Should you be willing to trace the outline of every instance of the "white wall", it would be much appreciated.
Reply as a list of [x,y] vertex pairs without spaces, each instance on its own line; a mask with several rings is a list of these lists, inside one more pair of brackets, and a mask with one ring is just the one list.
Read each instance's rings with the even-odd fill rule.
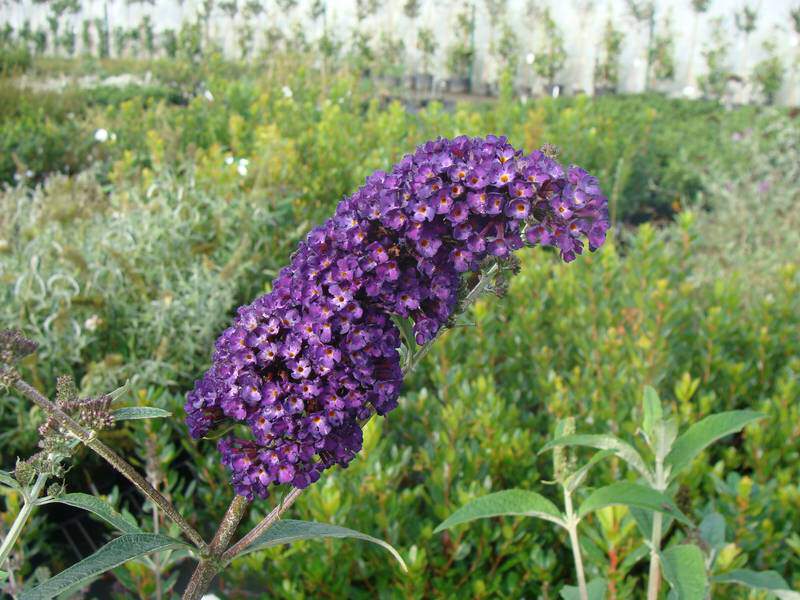
[[[611,16],[626,34],[622,59],[622,90],[634,92],[643,89],[645,67],[643,58],[646,34],[629,15],[624,0],[537,0],[536,5],[550,7],[564,34],[568,59],[562,80],[574,89],[591,90],[593,65],[606,17]],[[712,0],[710,10],[699,19],[694,55],[693,80],[703,72],[702,48],[708,39],[712,17],[721,16],[731,44],[730,65],[736,72],[749,71],[763,56],[762,43],[767,37],[776,41],[787,70],[786,81],[779,97],[780,101],[795,103],[800,100],[799,77],[791,75],[800,67],[800,43],[789,22],[789,11],[800,4],[800,0],[749,0],[749,5],[759,9],[758,28],[751,36],[746,52],[742,37],[734,26],[734,13],[743,6],[745,0]],[[202,0],[155,0],[155,4],[128,4],[126,0],[85,0],[83,12],[72,17],[78,37],[83,19],[102,17],[107,3],[111,28],[120,25],[130,27],[138,23],[143,15],[150,14],[157,29],[177,28],[182,19],[189,18],[197,12]],[[657,0],[658,20],[671,10],[675,35],[677,78],[664,89],[675,94],[682,93],[686,85],[694,19],[689,0]],[[422,0],[422,12],[416,24],[430,26],[437,32],[439,47],[436,60],[437,74],[443,76],[445,49],[455,37],[455,14],[466,4],[465,0]],[[414,47],[414,27],[402,13],[403,0],[384,0],[376,16],[369,18],[365,24],[371,31],[392,30],[405,39],[411,65],[416,64],[418,57]],[[527,0],[508,0],[507,15],[520,40],[520,56],[539,51],[543,36],[526,15]],[[478,56],[476,75],[492,79],[496,68],[489,51],[490,41],[489,21],[483,0],[475,0],[477,25],[475,37]],[[46,26],[47,6],[27,0],[6,0],[0,7],[0,18],[13,24],[18,29],[26,18],[35,26]],[[355,0],[327,0],[327,23],[345,43],[355,22]],[[299,6],[289,15],[278,14],[273,0],[265,0],[271,11],[259,17],[257,27],[273,21],[286,30],[294,22],[302,20],[312,38],[318,34],[319,25],[314,26],[308,17],[310,0],[301,0]],[[224,39],[227,48],[234,49],[235,32],[229,19],[218,10],[212,22],[212,31],[217,39]],[[533,81],[531,69],[522,61],[520,80]]]

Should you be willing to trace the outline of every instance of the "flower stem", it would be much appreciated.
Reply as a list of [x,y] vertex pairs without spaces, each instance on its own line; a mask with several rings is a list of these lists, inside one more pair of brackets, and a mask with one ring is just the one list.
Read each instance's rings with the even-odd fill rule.
[[44,474],[39,474],[32,487],[29,494],[25,495],[24,503],[1,546],[0,547],[0,569],[9,556],[16,542],[33,511],[37,500],[49,476]]
[[250,503],[248,499],[237,495],[231,502],[209,547],[209,556],[203,557],[195,570],[183,595],[183,600],[196,600],[202,597],[210,586],[214,578],[224,566],[225,562],[222,557]]
[[[662,513],[656,511],[653,516],[653,526],[651,536],[651,558],[649,568],[648,587],[647,600],[658,600],[660,584],[660,566],[659,553],[661,545],[662,529]],[[663,460],[660,455],[656,456],[655,488],[662,493],[666,488],[666,483],[664,475]]]
[[200,534],[192,527],[166,498],[159,492],[131,465],[96,437],[94,433],[86,429],[73,419],[59,407],[26,382],[20,378],[15,378],[12,382],[12,386],[24,396],[36,404],[56,420],[58,424],[103,458],[127,479],[167,515],[202,552],[207,551],[207,545]]
[[577,527],[579,520],[574,512],[572,501],[571,494],[567,489],[564,489],[564,493],[566,516],[566,529],[568,530],[575,566],[578,583],[579,593],[581,600],[588,600],[588,592],[586,582],[584,569],[577,532]]
[[660,583],[660,563],[658,553],[661,544],[662,514],[656,511],[653,518],[653,527],[651,541],[651,559],[649,569],[649,573],[648,592],[647,596],[648,600],[657,600],[658,598]]

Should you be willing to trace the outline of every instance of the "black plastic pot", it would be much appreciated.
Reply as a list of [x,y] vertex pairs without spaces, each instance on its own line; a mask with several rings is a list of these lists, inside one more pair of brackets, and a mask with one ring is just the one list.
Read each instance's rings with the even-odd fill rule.
[[426,73],[418,73],[414,75],[414,89],[421,92],[431,92],[433,88],[433,75]]
[[447,88],[448,92],[455,94],[464,94],[469,93],[471,88],[470,79],[466,77],[458,77],[456,78],[451,78],[447,80]]

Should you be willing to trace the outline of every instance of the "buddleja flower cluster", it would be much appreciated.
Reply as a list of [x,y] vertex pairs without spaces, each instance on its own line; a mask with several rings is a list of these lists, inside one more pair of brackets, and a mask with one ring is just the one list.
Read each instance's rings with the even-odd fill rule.
[[251,435],[245,439],[230,436],[218,442],[224,465],[230,470],[235,491],[242,496],[266,498],[270,485],[287,484],[302,488],[317,480],[322,471],[336,464],[346,467],[362,447],[361,423],[374,413],[384,415],[396,407],[402,381],[399,352],[400,334],[391,317],[410,318],[417,344],[427,344],[453,315],[464,273],[477,271],[487,257],[504,258],[522,246],[554,246],[565,261],[571,261],[588,246],[591,251],[602,245],[608,227],[607,204],[596,179],[575,166],[566,170],[541,150],[525,156],[498,136],[484,139],[463,137],[428,142],[400,161],[390,172],[376,171],[356,193],[341,201],[331,219],[311,232],[273,283],[272,291],[240,309],[232,325],[216,341],[212,366],[188,395],[185,408],[192,437],[202,437],[227,420],[246,425]]

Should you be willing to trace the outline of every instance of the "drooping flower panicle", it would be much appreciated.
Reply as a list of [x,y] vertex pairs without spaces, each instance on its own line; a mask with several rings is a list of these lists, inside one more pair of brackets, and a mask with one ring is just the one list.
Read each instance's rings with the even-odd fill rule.
[[362,447],[361,423],[373,413],[386,414],[396,406],[402,381],[399,352],[400,334],[391,316],[411,318],[417,344],[429,343],[454,313],[463,273],[476,271],[487,256],[503,257],[526,245],[555,246],[565,261],[571,261],[584,250],[584,239],[592,251],[603,243],[608,226],[607,202],[595,178],[576,166],[565,169],[541,150],[524,156],[501,137],[490,136],[485,139],[463,137],[430,141],[402,159],[390,172],[375,171],[355,194],[342,200],[330,220],[311,231],[273,283],[271,292],[240,308],[232,325],[216,341],[212,366],[186,398],[187,421],[192,437],[200,438],[225,421],[243,424],[250,430],[249,438],[227,437],[218,442],[223,464],[229,469],[236,493],[249,497],[267,497],[270,484],[289,484],[302,488],[317,480],[323,470],[336,464],[346,467]]

